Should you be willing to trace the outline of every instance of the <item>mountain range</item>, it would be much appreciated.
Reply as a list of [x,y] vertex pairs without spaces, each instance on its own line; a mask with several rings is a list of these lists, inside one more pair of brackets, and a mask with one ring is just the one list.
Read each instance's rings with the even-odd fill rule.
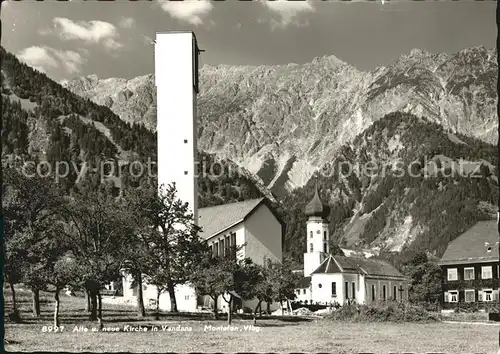
[[[496,116],[496,80],[498,69],[495,51],[476,46],[453,54],[434,54],[415,49],[386,66],[367,72],[359,70],[333,56],[320,57],[302,65],[292,64],[277,66],[203,66],[200,72],[200,93],[198,99],[199,146],[201,150],[230,159],[256,176],[277,195],[284,195],[298,187],[304,186],[314,172],[333,157],[341,146],[352,141],[357,135],[386,114],[398,111],[425,117],[451,131],[474,137],[496,145],[498,124]],[[77,94],[109,108],[125,121],[138,123],[154,131],[156,124],[156,93],[153,74],[127,80],[118,78],[100,79],[94,75],[60,83],[65,87]]]
[[[450,241],[478,221],[495,217],[498,197],[498,153],[496,147],[496,76],[498,70],[495,53],[481,47],[467,49],[453,55],[428,53],[414,49],[388,66],[368,72],[362,72],[332,56],[317,58],[305,65],[265,66],[254,67],[204,66],[201,70],[201,91],[199,97],[199,152],[207,160],[224,159],[240,173],[216,178],[199,178],[200,206],[207,206],[266,195],[271,199],[286,224],[285,253],[299,263],[306,248],[304,207],[311,198],[317,184],[323,201],[331,205],[330,230],[334,242],[352,249],[364,249],[397,263],[409,258],[413,252],[424,250],[439,256]],[[136,159],[156,158],[155,109],[155,88],[152,74],[132,79],[100,79],[90,76],[59,83],[24,64],[2,48],[2,157],[19,156],[57,161],[63,159],[76,162],[115,159],[123,166]],[[118,186],[133,186],[142,182],[125,175]],[[368,175],[361,170],[369,163],[379,166],[377,172]],[[68,191],[76,185],[73,175],[66,180]],[[398,175],[398,167],[413,173]]]

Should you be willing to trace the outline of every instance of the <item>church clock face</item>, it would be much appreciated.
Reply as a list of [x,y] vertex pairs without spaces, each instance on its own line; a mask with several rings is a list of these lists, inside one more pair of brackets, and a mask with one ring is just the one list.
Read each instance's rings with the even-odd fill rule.
[[318,229],[316,233],[319,234],[322,232],[319,230]]

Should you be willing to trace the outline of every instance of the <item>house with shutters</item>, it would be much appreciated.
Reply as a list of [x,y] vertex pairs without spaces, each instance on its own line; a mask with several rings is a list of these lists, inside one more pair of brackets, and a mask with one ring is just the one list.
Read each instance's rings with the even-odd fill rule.
[[377,301],[391,300],[404,301],[408,299],[408,285],[407,278],[400,273],[397,269],[387,262],[377,259],[355,256],[339,256],[330,254],[330,243],[329,230],[327,218],[331,209],[321,201],[317,187],[312,199],[305,209],[305,213],[308,218],[306,225],[306,250],[304,254],[303,277],[299,280],[295,290],[296,297],[295,301],[305,304],[331,305],[336,304],[342,305],[351,302],[366,304]]
[[[198,224],[202,229],[199,235],[206,241],[211,248],[214,255],[222,255],[232,246],[241,247],[237,255],[238,259],[251,258],[255,264],[265,265],[267,260],[282,262],[282,246],[284,231],[284,224],[278,216],[267,198],[258,198],[249,200],[198,209]],[[211,308],[215,305],[222,312],[227,311],[228,304],[223,300],[222,296],[218,297],[216,305],[209,296],[199,296],[193,287],[188,284],[184,284],[176,286],[175,295],[179,311],[194,312],[202,307]],[[123,279],[123,297],[126,302],[136,303],[137,287],[132,286],[133,280],[130,275],[125,275]],[[143,283],[143,297],[146,304],[156,300],[156,287]],[[171,306],[168,291],[160,295],[159,304],[161,310],[169,311]],[[245,307],[254,308],[258,300],[247,300],[235,299],[235,307]],[[279,304],[271,304],[270,308],[274,309]],[[266,308],[267,304],[263,303],[261,307]]]
[[499,244],[498,225],[496,220],[479,222],[451,242],[440,260],[439,264],[443,271],[442,284],[443,295],[442,300],[444,309],[453,309],[461,303],[478,303],[479,307],[484,307],[488,302],[498,301],[500,287],[499,274]]

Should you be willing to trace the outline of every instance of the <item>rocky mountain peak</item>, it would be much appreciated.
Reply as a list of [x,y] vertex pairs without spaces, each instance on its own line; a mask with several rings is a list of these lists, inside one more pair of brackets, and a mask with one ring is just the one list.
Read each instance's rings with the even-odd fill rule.
[[[453,54],[435,54],[419,49],[413,49],[393,62],[369,72],[360,71],[332,55],[319,57],[305,64],[246,66],[219,65],[215,66],[204,65],[200,71],[200,93],[198,97],[199,145],[202,150],[231,159],[261,178],[264,184],[276,190],[286,191],[304,185],[315,170],[331,158],[340,146],[350,141],[372,124],[389,113],[398,111],[425,117],[452,131],[475,137],[487,142],[496,143],[497,136],[496,103],[496,76],[498,70],[494,53],[483,47],[475,47]],[[103,80],[77,79],[63,84],[76,93],[109,107],[125,121],[141,123],[155,131],[156,119],[156,91],[153,74],[128,80],[116,78]]]

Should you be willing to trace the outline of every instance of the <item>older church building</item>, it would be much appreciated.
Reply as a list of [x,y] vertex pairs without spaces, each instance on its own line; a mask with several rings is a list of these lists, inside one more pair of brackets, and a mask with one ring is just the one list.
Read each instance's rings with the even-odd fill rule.
[[305,213],[308,218],[306,229],[306,249],[304,254],[303,277],[299,282],[295,291],[296,295],[296,300],[304,304],[342,305],[352,301],[363,304],[383,300],[393,300],[402,301],[408,298],[407,280],[397,269],[385,261],[358,257],[339,256],[330,254],[330,243],[329,230],[327,218],[330,213],[330,208],[321,201],[317,187],[314,196],[305,209]]

